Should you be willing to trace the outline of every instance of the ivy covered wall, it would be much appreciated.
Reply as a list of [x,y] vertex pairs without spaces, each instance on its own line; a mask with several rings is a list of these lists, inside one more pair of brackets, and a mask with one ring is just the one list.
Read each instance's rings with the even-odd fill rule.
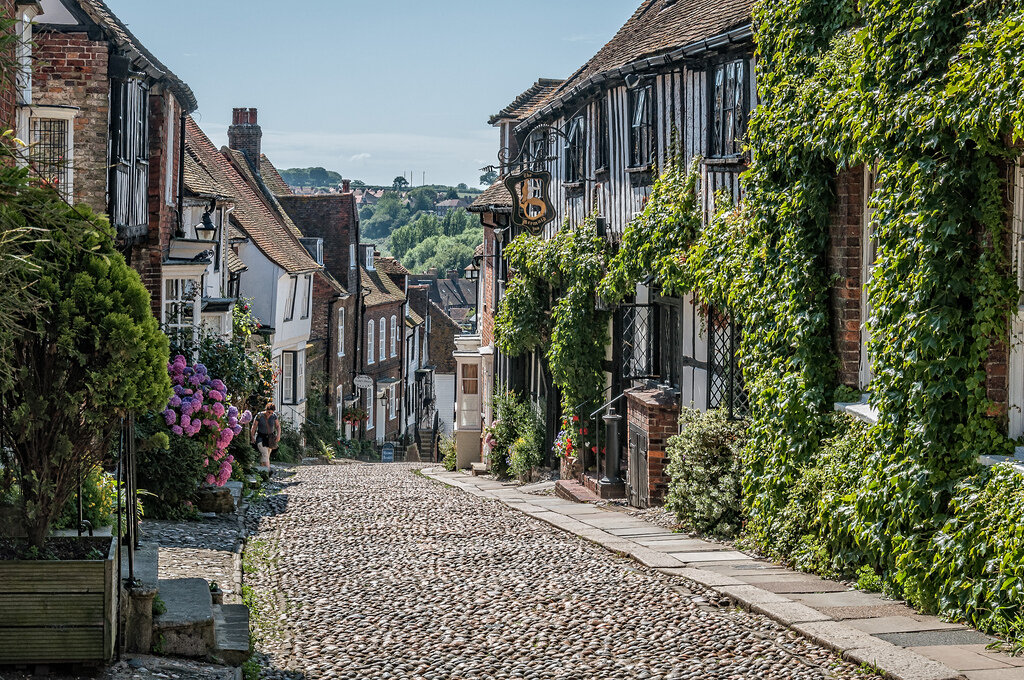
[[[923,609],[961,617],[985,629],[1024,639],[1024,528],[1019,523],[1024,484],[1008,467],[980,468],[979,455],[1011,453],[1003,413],[986,389],[986,363],[993,353],[1004,352],[1018,296],[1010,262],[1008,195],[1018,140],[1024,139],[1024,3],[1019,0],[775,0],[758,2],[754,12],[761,103],[751,118],[744,202],[703,225],[697,208],[694,174],[675,164],[665,169],[643,214],[632,223],[597,290],[608,299],[622,298],[648,273],[666,291],[693,291],[704,302],[727,308],[744,320],[740,358],[752,404],[751,439],[744,453],[745,539],[778,558],[829,574],[851,573],[866,565],[878,571],[891,594],[906,597]],[[832,413],[836,387],[853,372],[836,330],[834,223],[840,177],[867,165],[878,170],[870,204],[878,252],[869,289],[872,367],[871,402],[880,415],[876,426],[852,429]],[[552,346],[550,319],[579,320],[577,338],[563,347],[594,349],[578,331],[601,326],[591,310],[593,279],[581,271],[561,272],[543,252],[523,248],[518,267],[533,279],[512,285],[502,311],[505,342]],[[568,289],[580,281],[579,294],[555,296],[554,288]],[[564,385],[586,384],[566,372]]]

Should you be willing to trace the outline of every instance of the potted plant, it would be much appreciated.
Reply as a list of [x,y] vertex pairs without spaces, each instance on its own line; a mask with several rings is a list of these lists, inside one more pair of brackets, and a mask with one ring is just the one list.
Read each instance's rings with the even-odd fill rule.
[[0,663],[103,662],[112,658],[116,625],[114,606],[119,579],[112,538],[51,538],[49,529],[77,487],[79,473],[110,462],[113,438],[127,415],[165,405],[171,391],[166,369],[168,343],[151,311],[150,297],[137,272],[129,268],[114,245],[114,232],[107,222],[84,206],[70,207],[51,189],[30,184],[24,170],[0,158],[0,230],[4,233],[31,225],[37,235],[23,257],[30,266],[20,274],[20,285],[37,296],[38,304],[0,311],[10,317],[0,325],[0,357],[11,370],[0,378],[0,466],[16,491],[25,537],[4,539],[0,547],[0,602],[15,602],[17,614],[0,617],[0,640],[17,640],[17,644],[0,644]]
[[354,406],[345,409],[343,413],[342,420],[347,424],[357,427],[368,418],[368,413],[365,409]]

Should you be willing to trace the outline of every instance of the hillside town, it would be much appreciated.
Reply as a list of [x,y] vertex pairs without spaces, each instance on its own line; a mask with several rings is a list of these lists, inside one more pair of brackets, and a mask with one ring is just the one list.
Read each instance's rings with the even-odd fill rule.
[[307,162],[276,165],[260,91],[230,110],[201,112],[198,94],[101,0],[0,0],[0,497],[0,680],[56,679],[646,679],[712,678],[982,680],[1024,679],[1024,313],[1023,10],[1016,2],[642,0],[622,26],[608,25],[595,52],[570,68],[551,57],[528,89],[487,103],[493,149],[478,186],[427,185],[425,171],[380,186]]

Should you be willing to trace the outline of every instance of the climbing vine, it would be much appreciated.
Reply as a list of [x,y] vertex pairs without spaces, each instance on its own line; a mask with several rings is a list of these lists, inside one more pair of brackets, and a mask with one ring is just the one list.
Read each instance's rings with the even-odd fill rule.
[[[624,297],[639,278],[651,272],[661,286],[727,306],[745,319],[739,358],[753,406],[744,485],[748,539],[775,556],[844,571],[866,565],[883,576],[887,592],[906,597],[922,608],[962,616],[989,630],[1024,635],[1024,587],[1014,563],[1021,551],[1019,533],[997,525],[1024,503],[1024,484],[1010,481],[1009,472],[978,473],[978,455],[1008,453],[1004,415],[987,394],[986,361],[1004,348],[1017,299],[1008,254],[1006,181],[1024,132],[1024,4],[1017,0],[763,0],[754,9],[761,101],[749,124],[750,168],[744,175],[745,199],[738,209],[721,213],[704,226],[678,215],[695,215],[692,190],[663,191],[670,184],[679,188],[678,167],[665,174],[646,213],[628,228],[620,251],[601,290],[611,298]],[[866,164],[876,169],[876,189],[870,198],[878,255],[868,288],[873,379],[870,398],[880,420],[865,433],[843,438],[830,411],[838,381],[828,257],[837,176]],[[841,468],[842,484],[831,480]]]
[[604,387],[602,363],[609,340],[608,332],[609,314],[596,308],[595,301],[596,288],[604,275],[608,260],[607,242],[596,235],[596,223],[592,217],[576,228],[563,227],[553,238],[545,240],[524,234],[516,238],[505,251],[513,274],[496,316],[495,329],[496,343],[507,355],[518,356],[531,351],[539,351],[546,360],[554,384],[560,392],[563,413],[569,415],[600,400]]

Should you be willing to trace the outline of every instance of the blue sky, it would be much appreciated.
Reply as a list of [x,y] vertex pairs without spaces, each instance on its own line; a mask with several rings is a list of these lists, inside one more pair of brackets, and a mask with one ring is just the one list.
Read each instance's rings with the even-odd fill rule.
[[640,0],[393,0],[389,2],[353,2],[349,0],[308,0],[293,4],[260,0],[177,0],[170,2],[107,0],[108,4],[150,50],[194,89],[200,105],[196,119],[217,145],[224,144],[232,107],[258,107],[265,151],[279,168],[322,166],[371,183],[390,183],[395,176],[412,171],[417,185],[426,174],[427,183],[477,184],[480,167],[496,161],[497,133],[485,121],[540,77],[566,77],[590,58],[632,14]]

